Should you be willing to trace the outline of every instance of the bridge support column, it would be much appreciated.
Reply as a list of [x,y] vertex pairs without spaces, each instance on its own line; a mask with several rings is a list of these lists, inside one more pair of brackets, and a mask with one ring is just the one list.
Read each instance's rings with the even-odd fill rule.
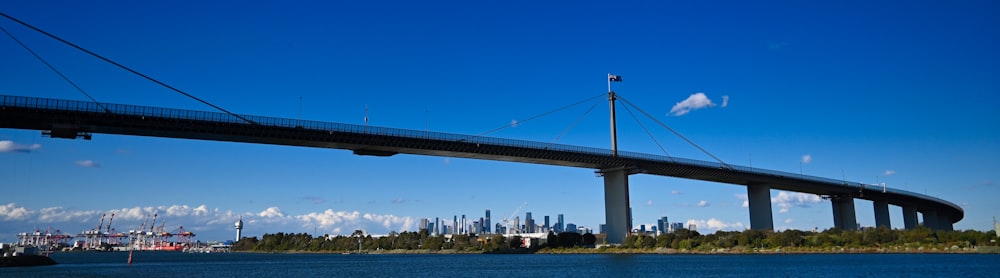
[[631,220],[628,187],[628,170],[620,169],[618,170],[604,170],[600,172],[604,177],[605,203],[605,212],[606,220],[605,224],[606,242],[609,244],[623,244],[631,229]]
[[876,227],[882,227],[891,228],[891,223],[889,210],[889,206],[888,202],[884,201],[873,201],[875,217]]
[[904,228],[908,230],[912,230],[917,228],[918,224],[917,210],[913,207],[902,207],[903,212]]
[[770,187],[766,185],[747,185],[748,198],[751,229],[756,230],[773,230],[773,214],[771,204],[770,191]]
[[949,231],[954,231],[953,224],[945,215],[939,214],[937,219],[937,225],[940,230]]
[[923,214],[923,218],[924,226],[929,228],[933,230],[937,230],[939,229],[938,224],[938,217],[936,211],[923,211],[922,214]]
[[853,198],[848,196],[835,196],[831,198],[833,211],[834,227],[843,230],[852,231],[857,230],[856,222],[856,218]]

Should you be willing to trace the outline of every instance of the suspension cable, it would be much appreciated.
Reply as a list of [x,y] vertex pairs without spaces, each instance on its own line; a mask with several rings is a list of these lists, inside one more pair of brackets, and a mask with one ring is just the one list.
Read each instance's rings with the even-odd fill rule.
[[593,105],[587,110],[579,117],[569,126],[565,129],[555,138],[548,144],[545,146],[545,150],[546,149],[557,142],[559,140],[565,135],[581,121],[595,108],[600,104],[602,103],[600,102],[595,102],[595,104]]
[[554,110],[539,114],[519,121],[515,120],[510,123],[494,129],[483,132],[471,137],[479,137],[510,127],[530,121],[553,113],[570,108],[572,107],[603,96],[607,94],[603,93],[602,94],[579,101],[572,104],[561,107]]
[[88,98],[97,105],[103,110],[107,113],[112,113],[104,105],[99,102],[66,76],[49,63],[38,54],[17,38],[11,33],[0,25],[0,30],[1,30],[17,43],[45,65],[50,69]]
[[27,23],[10,16],[0,10],[0,15],[27,27],[76,49],[91,55],[95,57],[153,82],[197,101],[223,112],[229,115],[252,124],[257,124],[257,123],[246,118],[219,107],[176,88],[137,71],[109,59],[70,42]]
[[732,167],[719,158],[709,152],[703,148],[681,134],[655,118],[650,114],[646,112],[626,99],[618,95],[618,98],[622,100],[627,105],[631,106],[644,115],[660,125],[662,127],[668,130],[680,138],[704,153],[717,161],[721,164],[726,168],[731,169]]
[[645,126],[636,116],[629,107],[631,105],[624,105],[625,110],[630,114],[630,116],[634,119],[650,138],[661,150],[670,160],[672,162],[676,161],[674,159],[658,141],[655,137]]

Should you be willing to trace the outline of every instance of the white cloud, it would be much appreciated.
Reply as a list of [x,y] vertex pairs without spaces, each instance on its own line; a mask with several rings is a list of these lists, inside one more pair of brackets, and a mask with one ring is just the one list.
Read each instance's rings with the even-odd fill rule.
[[705,201],[706,200],[702,200],[696,205],[699,207],[708,207],[710,205],[709,202]]
[[813,159],[811,155],[809,154],[804,154],[801,159],[801,163],[806,164],[807,164],[811,163],[812,159]]
[[729,98],[729,96],[728,95],[724,95],[723,97],[722,95],[722,102],[721,107],[724,108],[728,106]]
[[790,224],[794,222],[793,219],[789,218],[788,218],[784,220],[785,225],[786,224]]
[[646,204],[647,206],[651,206],[653,205],[653,201],[650,199],[651,200],[647,200]]
[[886,171],[882,174],[885,176],[890,176],[895,174],[897,172],[894,170],[884,170]]
[[75,162],[76,165],[81,167],[90,168],[99,168],[100,166],[99,164],[94,161],[90,160],[80,160]]
[[30,211],[24,207],[19,207],[14,203],[10,203],[6,205],[0,206],[0,220],[8,221],[13,220],[23,220],[31,216],[34,212]]
[[746,225],[741,222],[737,222],[727,223],[721,220],[715,218],[711,218],[707,220],[703,220],[691,219],[685,223],[689,226],[693,223],[700,232],[705,231],[709,233],[722,230],[741,231],[746,229]]
[[703,92],[699,92],[689,96],[688,98],[682,101],[677,103],[671,108],[670,113],[675,116],[681,116],[686,114],[691,111],[709,107],[713,107],[717,105],[711,101]]
[[[786,213],[790,211],[790,209],[795,207],[808,208],[813,204],[822,202],[822,198],[818,195],[793,192],[780,191],[776,196],[771,196],[771,201],[774,206],[779,208],[779,213]],[[735,194],[736,198],[741,200],[742,202],[741,206],[745,208],[749,208],[749,202],[747,194]]]
[[749,206],[748,195],[746,194],[734,194],[734,196],[742,201],[741,203],[741,207],[746,208],[750,207]]
[[356,211],[351,212],[341,211],[335,211],[331,209],[328,209],[320,214],[315,212],[294,217],[304,222],[303,225],[316,224],[320,228],[330,228],[337,224],[347,222],[356,223],[361,216],[360,212]]
[[42,145],[38,144],[26,145],[17,144],[10,140],[2,140],[0,143],[0,153],[5,152],[23,152],[25,153],[40,149]]
[[673,195],[679,195],[683,194],[683,192],[679,190],[672,190],[671,193]]
[[244,234],[250,236],[257,236],[267,233],[285,232],[290,233],[300,233],[339,234],[341,230],[349,232],[359,229],[375,234],[386,234],[392,231],[414,231],[418,223],[413,217],[384,214],[365,213],[357,211],[337,211],[330,209],[320,212],[308,212],[300,214],[289,214],[276,207],[270,207],[257,213],[236,213],[202,205],[181,205],[138,207],[107,210],[84,210],[61,207],[51,207],[34,209],[11,203],[0,206],[0,235],[11,236],[23,232],[28,232],[38,227],[50,227],[69,233],[75,233],[96,227],[104,214],[104,224],[110,223],[111,215],[115,214],[112,227],[119,232],[139,228],[143,222],[152,221],[153,214],[157,214],[157,226],[166,222],[165,230],[176,231],[182,225],[185,230],[195,232],[200,240],[225,240],[232,236],[233,223],[242,216],[245,225]]
[[822,198],[818,195],[793,192],[780,191],[778,195],[771,198],[771,202],[775,204],[779,209],[779,213],[787,213],[790,209],[794,207],[809,208],[813,204],[822,202]]
[[265,210],[257,214],[259,216],[263,218],[278,218],[283,217],[285,216],[283,212],[277,207],[270,207]]

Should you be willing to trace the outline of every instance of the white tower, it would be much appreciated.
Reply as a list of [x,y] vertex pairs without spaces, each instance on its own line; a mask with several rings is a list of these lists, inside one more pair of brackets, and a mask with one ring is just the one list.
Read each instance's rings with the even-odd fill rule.
[[241,238],[241,231],[243,227],[242,216],[240,216],[239,220],[235,223],[236,235],[236,241],[239,241]]

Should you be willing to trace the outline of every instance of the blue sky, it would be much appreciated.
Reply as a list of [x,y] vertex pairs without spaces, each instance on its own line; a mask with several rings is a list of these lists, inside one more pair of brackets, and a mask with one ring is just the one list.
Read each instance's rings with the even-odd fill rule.
[[[1,11],[236,113],[362,124],[367,106],[370,125],[473,135],[606,92],[606,73],[622,74],[624,82],[614,84],[614,90],[728,163],[872,183],[928,194],[959,204],[967,215],[955,228],[988,230],[1000,208],[997,202],[1000,161],[1000,22],[995,1],[817,1],[707,2],[702,1],[546,2],[476,1],[394,2],[375,1],[276,3],[205,1],[137,2],[5,1]],[[604,220],[602,182],[591,170],[464,159],[403,155],[386,158],[353,156],[350,151],[97,134],[92,141],[43,138],[38,131],[0,129],[0,241],[11,241],[18,232],[50,227],[74,234],[97,225],[101,213],[118,213],[114,224],[121,231],[139,226],[144,215],[159,212],[169,230],[181,224],[204,240],[231,238],[233,221],[243,215],[248,236],[272,232],[349,233],[358,227],[375,234],[415,228],[420,219],[464,214],[479,218],[488,207],[496,223],[522,205],[536,217],[564,214],[567,222],[594,228]],[[700,231],[741,230],[749,225],[744,186],[638,175],[630,179],[635,224],[653,224],[658,217],[698,225]],[[139,78],[2,18],[0,24],[101,102],[203,110],[211,108]],[[607,102],[595,101],[490,134],[499,137],[607,148],[609,144]],[[87,99],[4,34],[0,39],[0,94],[78,100]],[[832,226],[830,202],[811,195],[771,191],[776,229],[825,229]],[[655,154],[664,154],[625,111],[619,110],[620,149]],[[648,120],[645,124],[673,157],[712,160]],[[871,202],[857,200],[857,218],[866,227],[874,224]],[[558,136],[595,103],[597,107],[563,136]],[[891,207],[893,227],[902,227],[900,208]]]

